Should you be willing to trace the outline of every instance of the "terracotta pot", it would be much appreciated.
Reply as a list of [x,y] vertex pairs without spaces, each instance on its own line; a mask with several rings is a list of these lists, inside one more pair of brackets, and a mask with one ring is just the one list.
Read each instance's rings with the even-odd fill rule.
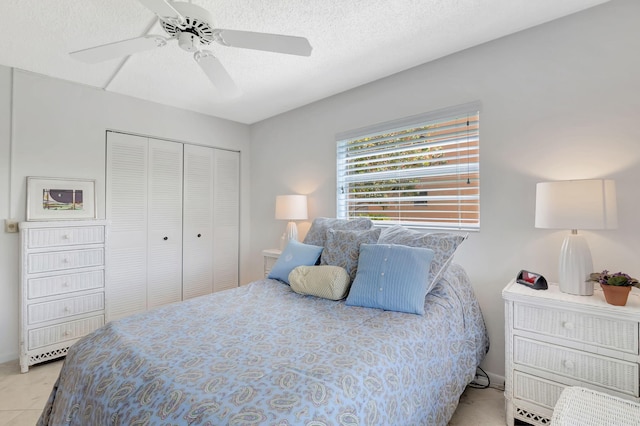
[[607,303],[617,306],[625,306],[628,298],[628,296],[631,290],[631,286],[615,286],[604,284],[600,284],[603,290]]

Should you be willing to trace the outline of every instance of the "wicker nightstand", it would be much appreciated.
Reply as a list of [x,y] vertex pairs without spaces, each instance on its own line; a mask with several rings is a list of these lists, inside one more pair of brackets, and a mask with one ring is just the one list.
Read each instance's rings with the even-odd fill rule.
[[557,285],[550,285],[548,290],[534,290],[511,281],[502,292],[505,303],[505,394],[508,425],[513,425],[514,418],[535,425],[548,425],[555,405],[563,389],[568,386],[581,386],[633,401],[640,402],[640,357],[639,346],[640,294],[637,289],[633,290],[625,307],[619,307],[607,304],[600,289],[596,288],[593,296],[575,296],[560,292]]
[[640,404],[603,393],[580,387],[566,387],[555,406],[551,424],[555,426],[569,426],[573,425],[588,426],[610,425],[623,426],[636,426],[640,424]]
[[262,251],[264,262],[264,277],[266,278],[282,252],[278,249],[266,249]]

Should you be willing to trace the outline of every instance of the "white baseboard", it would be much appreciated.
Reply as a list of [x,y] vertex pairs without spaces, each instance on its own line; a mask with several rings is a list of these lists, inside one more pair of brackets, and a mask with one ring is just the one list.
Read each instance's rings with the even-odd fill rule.
[[505,377],[500,375],[496,375],[496,374],[490,372],[486,372],[491,382],[490,387],[493,388],[500,390],[504,390],[505,384]]

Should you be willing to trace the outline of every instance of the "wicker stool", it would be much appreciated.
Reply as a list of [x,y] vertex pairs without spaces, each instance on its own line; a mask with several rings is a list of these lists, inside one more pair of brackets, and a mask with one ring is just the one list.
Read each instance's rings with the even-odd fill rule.
[[557,426],[640,426],[640,404],[603,393],[580,387],[567,387],[562,392],[555,406],[550,425]]

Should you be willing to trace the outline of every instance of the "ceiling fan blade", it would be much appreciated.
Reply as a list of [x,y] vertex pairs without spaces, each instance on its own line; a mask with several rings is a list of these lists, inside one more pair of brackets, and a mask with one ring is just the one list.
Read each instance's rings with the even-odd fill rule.
[[166,39],[160,36],[150,35],[107,44],[72,52],[69,54],[75,59],[89,63],[96,63],[125,56],[163,46],[166,44]]
[[209,51],[199,51],[194,53],[194,58],[212,83],[220,92],[225,98],[232,98],[238,96],[240,93],[231,77],[218,59]]
[[184,22],[184,17],[166,0],[138,0],[140,3],[149,9],[161,18],[170,19],[174,20],[176,22]]
[[258,50],[304,56],[311,56],[312,47],[307,39],[303,37],[292,36],[235,30],[220,29],[216,31],[216,41],[224,45],[234,47]]

